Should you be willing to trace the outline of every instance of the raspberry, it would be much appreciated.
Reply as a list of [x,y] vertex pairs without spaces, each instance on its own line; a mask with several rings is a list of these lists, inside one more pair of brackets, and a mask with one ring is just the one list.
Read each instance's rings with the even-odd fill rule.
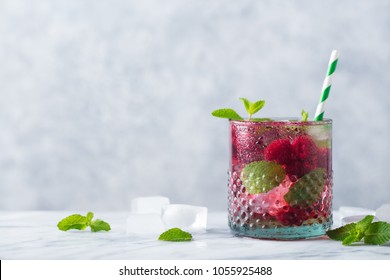
[[274,141],[266,148],[265,153],[265,159],[269,161],[275,161],[280,164],[285,165],[289,164],[292,162],[293,156],[293,149],[291,144],[289,140],[287,139],[279,139]]
[[311,171],[317,168],[318,163],[317,152],[318,154],[318,149],[314,141],[308,136],[305,135],[295,138],[292,144],[292,150],[293,154],[292,158],[292,162],[286,166],[286,171],[290,178],[296,177],[300,178]]
[[301,160],[306,160],[316,156],[317,151],[317,147],[315,143],[312,139],[311,137],[304,135],[305,136],[300,136],[295,139],[292,144],[293,150],[296,157]]

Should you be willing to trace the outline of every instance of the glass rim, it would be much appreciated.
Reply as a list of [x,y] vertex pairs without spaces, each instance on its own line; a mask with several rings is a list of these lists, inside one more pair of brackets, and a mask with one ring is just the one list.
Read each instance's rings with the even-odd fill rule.
[[276,117],[274,118],[269,118],[269,120],[256,121],[240,120],[235,120],[229,119],[229,123],[245,124],[260,125],[273,125],[277,124],[282,125],[319,125],[332,124],[333,120],[329,118],[324,118],[323,120],[319,121],[310,120],[306,121],[302,121],[297,118],[291,117]]

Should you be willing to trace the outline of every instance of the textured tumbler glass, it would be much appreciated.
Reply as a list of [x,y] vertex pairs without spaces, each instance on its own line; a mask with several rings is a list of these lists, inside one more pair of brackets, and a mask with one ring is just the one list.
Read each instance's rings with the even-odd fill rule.
[[311,238],[324,235],[332,223],[332,121],[328,119],[316,122],[312,121],[305,122],[294,120],[273,119],[259,122],[229,120],[231,132],[231,159],[229,172],[228,193],[228,216],[230,229],[237,235],[268,239],[279,239],[283,240]]

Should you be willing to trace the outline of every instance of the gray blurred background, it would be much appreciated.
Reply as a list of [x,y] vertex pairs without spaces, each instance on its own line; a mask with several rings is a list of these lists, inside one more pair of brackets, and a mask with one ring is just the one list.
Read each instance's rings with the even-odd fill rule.
[[390,144],[390,1],[339,1],[281,1],[149,0],[135,1],[0,0],[0,210],[60,209],[129,210],[129,201],[136,196],[165,195],[173,202],[208,206],[211,210],[225,210],[227,202],[228,132],[227,121],[211,117],[210,112],[219,107],[231,107],[244,114],[239,98],[266,99],[266,105],[259,116],[299,116],[301,109],[307,109],[313,118],[332,48],[340,50],[340,58],[325,116],[334,119],[334,206],[347,205],[374,208],[390,200],[390,185],[387,180],[389,172]]

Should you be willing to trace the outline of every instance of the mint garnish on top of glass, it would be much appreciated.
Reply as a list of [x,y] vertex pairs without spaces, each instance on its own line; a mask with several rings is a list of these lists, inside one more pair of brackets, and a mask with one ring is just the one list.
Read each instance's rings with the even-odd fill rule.
[[[248,114],[249,115],[247,120],[250,121],[260,121],[265,119],[260,119],[252,118],[252,115],[256,113],[262,109],[265,103],[265,101],[263,100],[259,100],[253,103],[248,100],[248,99],[244,98],[240,98],[240,99],[243,103]],[[212,112],[212,116],[223,118],[227,118],[233,120],[244,120],[235,110],[228,108],[221,108],[223,109],[218,109]]]
[[[253,118],[252,116],[263,108],[265,104],[265,100],[260,100],[253,102],[252,102],[245,98],[240,98],[238,99],[242,101],[246,111],[248,115],[247,121],[254,121],[252,122],[261,121],[268,121],[272,119],[266,118]],[[239,115],[236,111],[230,108],[223,108],[215,110],[212,113],[213,116],[221,118],[226,118],[232,120],[244,120],[244,118]],[[301,121],[305,122],[308,118],[308,112],[302,110],[301,115]]]

